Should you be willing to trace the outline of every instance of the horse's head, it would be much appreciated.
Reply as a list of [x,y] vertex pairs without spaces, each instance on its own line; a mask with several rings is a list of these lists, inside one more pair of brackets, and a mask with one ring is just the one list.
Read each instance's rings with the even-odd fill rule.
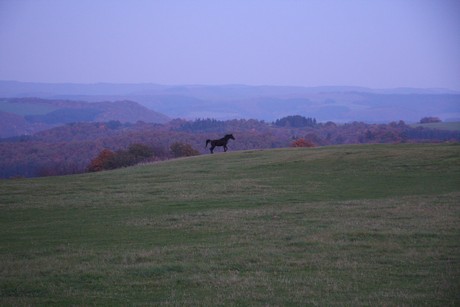
[[224,137],[227,139],[230,139],[235,140],[234,136],[232,135],[234,134],[228,134]]

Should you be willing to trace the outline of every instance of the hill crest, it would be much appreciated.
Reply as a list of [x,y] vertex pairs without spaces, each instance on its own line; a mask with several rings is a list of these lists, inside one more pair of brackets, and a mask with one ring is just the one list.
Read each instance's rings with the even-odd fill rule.
[[98,122],[119,121],[123,123],[134,123],[141,121],[155,123],[164,123],[170,120],[168,117],[162,114],[149,109],[133,101],[126,100],[111,102],[106,101],[102,102],[92,102],[74,101],[58,99],[24,98],[4,98],[0,100],[0,138],[10,137],[20,135],[27,135],[68,123],[81,122]]

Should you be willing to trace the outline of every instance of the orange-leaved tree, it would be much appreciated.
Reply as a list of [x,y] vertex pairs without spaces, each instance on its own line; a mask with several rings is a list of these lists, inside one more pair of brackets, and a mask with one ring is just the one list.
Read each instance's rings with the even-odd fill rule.
[[303,138],[299,138],[291,143],[291,147],[315,147],[315,145],[309,140],[307,140]]
[[93,159],[90,163],[88,167],[88,171],[91,172],[95,172],[104,170],[111,169],[110,165],[115,157],[115,153],[112,151],[107,149],[103,149],[98,155],[98,156]]

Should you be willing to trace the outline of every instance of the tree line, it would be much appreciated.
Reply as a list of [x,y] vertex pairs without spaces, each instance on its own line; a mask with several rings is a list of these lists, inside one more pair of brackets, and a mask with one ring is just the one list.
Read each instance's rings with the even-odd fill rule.
[[238,119],[223,121],[212,119],[200,119],[193,121],[177,119],[165,124],[153,124],[141,122],[134,124],[126,124],[115,121],[104,123],[73,123],[40,132],[30,136],[7,139],[0,139],[0,178],[45,176],[71,174],[129,166],[139,163],[163,160],[186,156],[208,153],[205,147],[205,140],[221,138],[225,133],[234,133],[236,140],[229,143],[229,151],[236,150],[277,148],[293,146],[300,147],[322,146],[346,144],[431,142],[460,141],[460,131],[438,130],[422,127],[412,127],[401,121],[384,124],[369,124],[361,122],[338,124],[332,122],[318,123],[315,119],[301,116],[288,116],[271,123],[255,120]]

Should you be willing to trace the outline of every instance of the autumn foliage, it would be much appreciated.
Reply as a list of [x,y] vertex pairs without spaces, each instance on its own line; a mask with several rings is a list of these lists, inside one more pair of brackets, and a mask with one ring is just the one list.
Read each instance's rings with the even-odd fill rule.
[[115,153],[110,150],[106,149],[103,149],[98,155],[98,156],[91,161],[88,167],[88,171],[91,172],[95,172],[110,169],[110,163],[113,159],[115,155]]
[[154,154],[152,149],[145,145],[141,144],[133,144],[129,146],[128,150],[120,150],[113,152],[107,149],[102,150],[98,155],[98,156],[91,161],[87,169],[90,172],[94,172],[113,169],[130,166],[146,161],[153,157]]
[[[288,123],[282,126],[257,120],[236,119],[224,121],[209,119],[190,121],[178,119],[165,124],[158,124],[139,122],[135,124],[112,121],[103,123],[73,123],[29,135],[6,139],[0,139],[0,178],[50,176],[82,173],[86,171],[97,171],[118,168],[145,162],[209,153],[205,148],[205,139],[217,139],[229,132],[236,134],[237,141],[230,143],[229,151],[288,147],[323,146],[345,144],[410,143],[415,142],[460,142],[460,131],[435,129],[423,126],[414,127],[401,121],[384,124],[372,124],[356,122],[342,124],[330,122],[320,123],[297,116],[279,119],[278,124]],[[298,127],[298,122],[309,122],[315,125]]]
[[291,143],[291,147],[315,147],[315,146],[310,140],[306,140],[303,138],[299,138]]
[[199,155],[200,153],[196,150],[189,144],[178,142],[173,143],[170,148],[172,153],[174,157],[185,157]]

